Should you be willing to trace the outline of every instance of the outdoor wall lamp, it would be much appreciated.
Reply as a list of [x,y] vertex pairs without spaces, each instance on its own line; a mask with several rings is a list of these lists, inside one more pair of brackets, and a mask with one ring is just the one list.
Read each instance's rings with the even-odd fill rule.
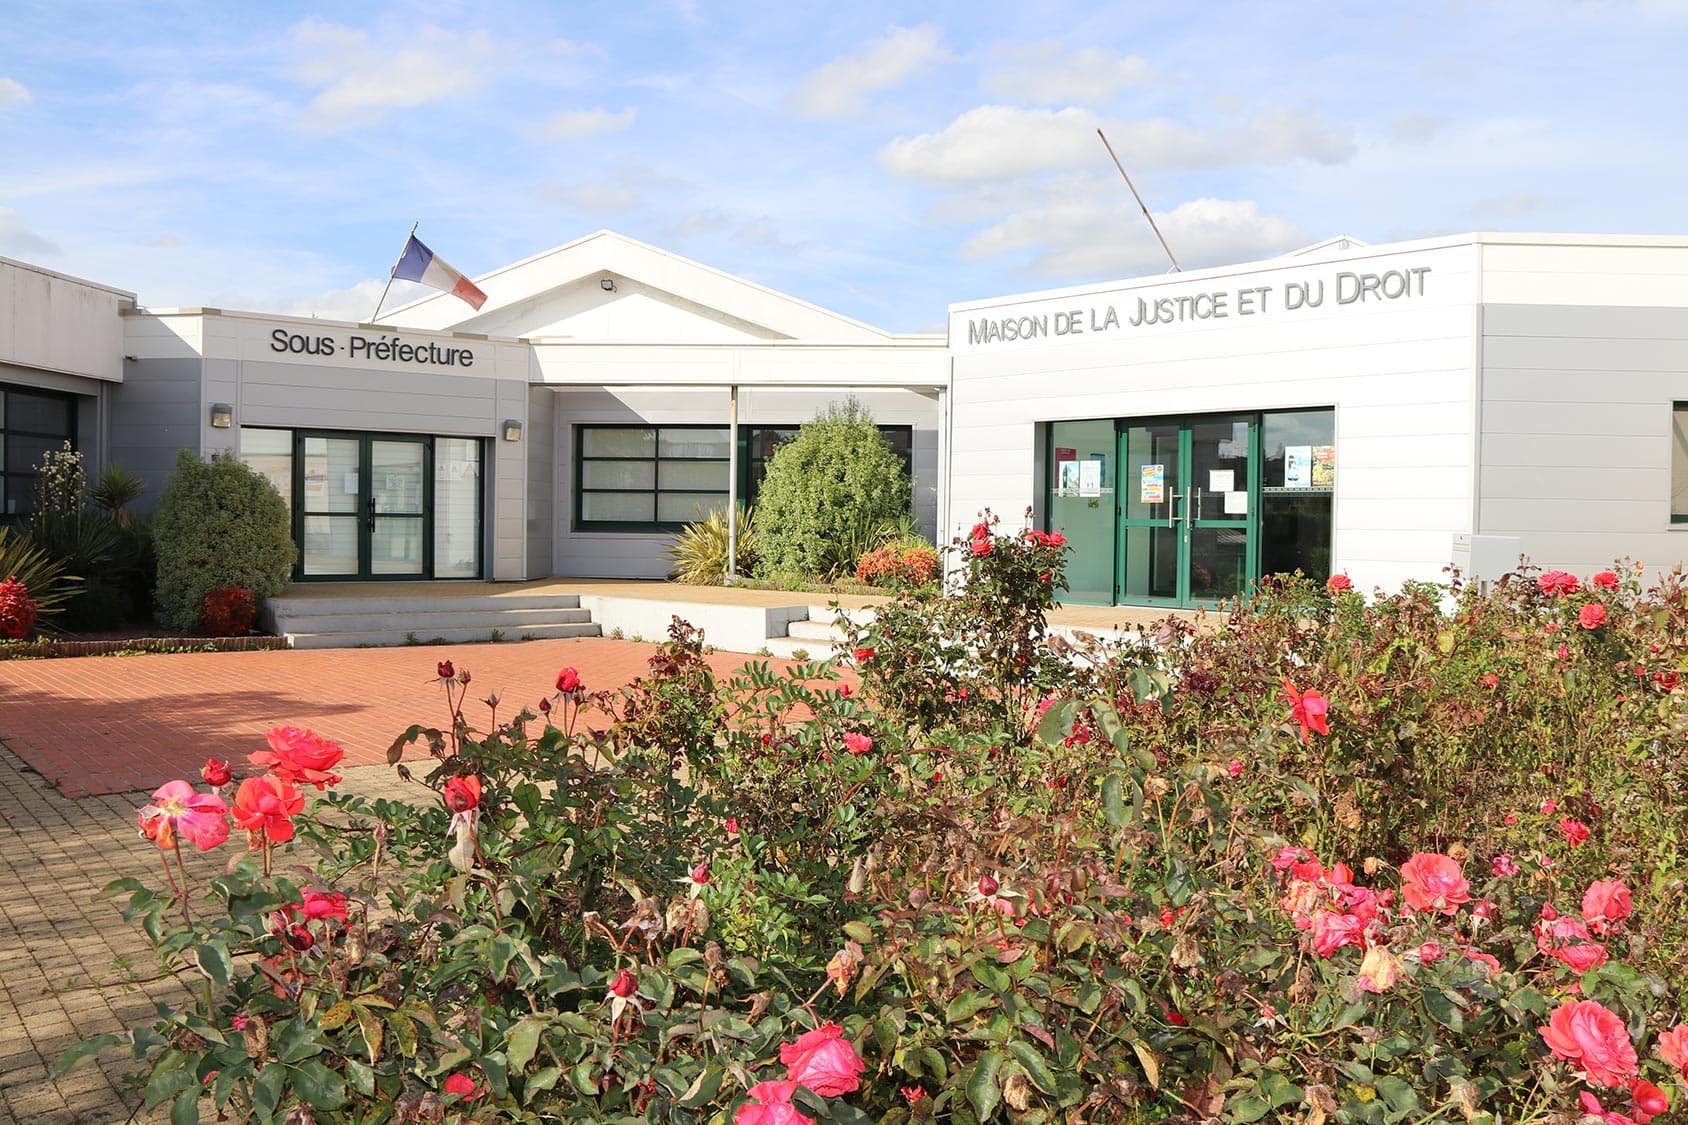
[[601,279],[600,284],[602,290],[608,292],[613,292],[617,289],[613,278],[606,277]]
[[214,403],[209,410],[212,428],[227,429],[232,426],[233,416],[233,409],[231,405],[224,403]]
[[502,425],[502,432],[503,440],[510,442],[519,442],[522,435],[522,422],[513,419],[504,421]]

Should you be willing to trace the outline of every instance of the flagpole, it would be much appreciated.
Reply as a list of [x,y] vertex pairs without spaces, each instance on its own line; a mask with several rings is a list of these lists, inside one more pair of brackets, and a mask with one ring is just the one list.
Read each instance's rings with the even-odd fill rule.
[[414,224],[401,251],[400,258],[395,261],[389,272],[389,278],[384,288],[375,310],[368,323],[372,324],[376,323],[379,313],[393,281],[397,266],[403,259],[404,253],[419,226],[419,219]]

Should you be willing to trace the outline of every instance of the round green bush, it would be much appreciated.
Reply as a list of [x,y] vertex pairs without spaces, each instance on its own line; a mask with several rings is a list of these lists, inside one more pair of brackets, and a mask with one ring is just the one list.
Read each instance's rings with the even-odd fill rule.
[[154,531],[158,573],[154,610],[160,623],[187,631],[196,627],[207,591],[217,587],[236,586],[249,589],[260,599],[278,595],[289,581],[296,558],[286,503],[265,479],[228,454],[205,461],[184,449],[178,454],[177,469],[161,494]]
[[[802,573],[826,576],[854,566],[865,541],[884,523],[908,514],[911,505],[911,485],[901,460],[874,425],[871,416],[855,401],[830,408],[772,454],[757,498],[758,574]],[[870,541],[865,542],[866,549],[880,545]]]

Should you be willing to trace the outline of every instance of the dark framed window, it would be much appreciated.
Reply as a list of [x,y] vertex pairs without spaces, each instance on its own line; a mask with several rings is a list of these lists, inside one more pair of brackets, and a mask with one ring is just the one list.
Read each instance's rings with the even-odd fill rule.
[[[726,503],[729,467],[728,428],[723,426],[584,425],[576,427],[575,527],[585,530],[675,531]],[[739,495],[742,503],[754,504],[768,462],[779,445],[799,433],[800,426],[739,426]],[[912,425],[878,427],[912,478]]]
[[33,513],[36,470],[46,452],[61,449],[67,440],[75,446],[75,395],[0,384],[0,522],[17,522]]
[[1671,500],[1670,519],[1673,524],[1688,523],[1688,402],[1674,402],[1671,438]]

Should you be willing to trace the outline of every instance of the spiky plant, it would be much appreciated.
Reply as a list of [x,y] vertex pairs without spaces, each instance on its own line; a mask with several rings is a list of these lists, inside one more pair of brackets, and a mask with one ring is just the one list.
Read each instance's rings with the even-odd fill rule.
[[[721,585],[727,570],[729,543],[729,527],[723,511],[715,508],[706,513],[699,509],[699,518],[681,531],[670,548],[668,556],[673,566],[671,577],[678,582],[697,585]],[[752,510],[747,506],[738,513],[736,574],[747,574],[755,567],[757,559],[757,537],[754,527]]]
[[62,565],[53,560],[26,535],[17,533],[8,527],[0,526],[0,581],[13,577],[25,586],[38,611],[36,631],[45,635],[57,633],[56,619],[69,599],[81,590],[83,583],[80,577],[63,574]]

